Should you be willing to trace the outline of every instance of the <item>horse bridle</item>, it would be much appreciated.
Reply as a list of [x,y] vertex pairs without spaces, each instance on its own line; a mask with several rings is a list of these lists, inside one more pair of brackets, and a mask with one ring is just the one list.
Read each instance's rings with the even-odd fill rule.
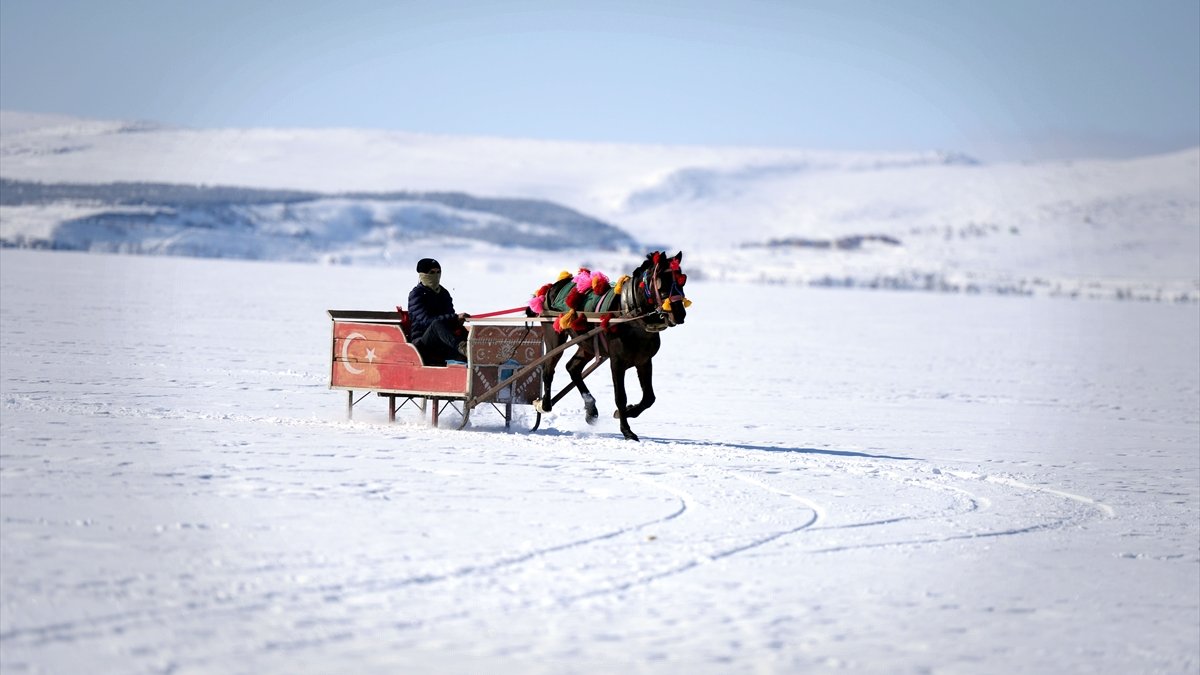
[[[683,302],[685,298],[682,288],[678,281],[677,275],[672,274],[671,288],[666,298],[662,296],[660,280],[660,274],[661,262],[655,262],[652,268],[648,268],[643,274],[642,282],[647,287],[644,294],[647,304],[651,305],[650,310],[646,315],[656,317],[659,321],[653,324],[647,323],[647,329],[653,332],[664,330],[674,324],[673,318],[667,307],[667,303]],[[651,288],[653,288],[653,302],[651,302]]]

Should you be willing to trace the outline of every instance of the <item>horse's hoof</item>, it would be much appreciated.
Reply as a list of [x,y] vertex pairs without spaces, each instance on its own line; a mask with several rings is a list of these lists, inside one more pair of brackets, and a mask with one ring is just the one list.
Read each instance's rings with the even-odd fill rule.
[[587,423],[590,425],[595,425],[598,420],[598,413],[587,413],[585,418]]
[[630,431],[625,431],[623,432],[625,439],[635,441],[641,442],[639,438],[634,432]]
[[551,412],[551,409],[547,407],[543,407],[543,399],[535,399],[533,402],[533,406],[536,412],[541,413],[547,413]]

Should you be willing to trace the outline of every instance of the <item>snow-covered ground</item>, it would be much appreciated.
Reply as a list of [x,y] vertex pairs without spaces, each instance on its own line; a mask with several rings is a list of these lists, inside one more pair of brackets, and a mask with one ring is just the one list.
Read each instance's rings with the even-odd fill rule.
[[[0,670],[19,672],[563,672],[1196,673],[1200,660],[1200,305],[837,290],[692,280],[688,322],[667,332],[654,368],[659,402],[632,425],[644,441],[624,442],[611,418],[587,427],[577,397],[565,398],[536,434],[505,433],[498,417],[480,413],[467,431],[423,428],[412,412],[388,426],[382,401],[363,401],[352,423],[344,419],[345,394],[328,390],[329,309],[386,309],[405,297],[414,274],[381,268],[0,250],[0,386]],[[441,263],[461,310],[477,312],[520,305],[549,273],[448,248]],[[602,407],[611,409],[611,386],[600,372],[591,379]]]
[[[795,149],[611,144],[449,136],[353,129],[179,129],[144,123],[69,119],[5,111],[0,112],[0,177],[11,180],[95,184],[123,181],[317,191],[321,193],[462,191],[477,196],[548,200],[619,227],[644,246],[687,250],[692,269],[714,279],[806,285],[876,287],[990,293],[1200,302],[1200,147],[1141,159],[981,165],[954,152],[864,153]],[[133,215],[118,239],[80,237],[79,221],[113,209],[79,201],[0,205],[0,244],[39,245],[239,257],[307,258],[398,264],[414,236],[428,234],[418,225],[433,218],[485,232],[496,223],[481,214],[446,213],[418,203],[390,210],[367,198],[362,204],[326,203],[306,214],[280,207],[263,209],[243,218],[258,224],[256,245],[236,236],[211,237],[209,215],[200,214],[190,231],[179,230],[189,214],[169,209],[139,236],[145,208],[126,207]],[[329,250],[262,248],[265,234],[324,232],[338,222],[349,222]],[[478,257],[493,257],[494,239],[466,239],[453,247],[478,246]],[[504,223],[508,243],[522,245],[521,223]],[[543,248],[543,240],[528,236],[529,248]],[[85,220],[87,231],[104,229]]]

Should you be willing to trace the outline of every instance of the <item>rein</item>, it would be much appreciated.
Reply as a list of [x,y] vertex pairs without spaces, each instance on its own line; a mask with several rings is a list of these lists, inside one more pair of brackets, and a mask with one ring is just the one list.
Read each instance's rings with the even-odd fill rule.
[[526,307],[524,306],[514,308],[490,312],[481,314],[474,314],[470,315],[470,319],[480,319],[504,315],[507,314],[511,314],[524,311]]

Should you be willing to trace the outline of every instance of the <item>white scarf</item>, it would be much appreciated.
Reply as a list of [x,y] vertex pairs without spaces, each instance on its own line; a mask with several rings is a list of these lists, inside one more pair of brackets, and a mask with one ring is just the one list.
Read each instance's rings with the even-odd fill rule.
[[440,293],[441,289],[440,281],[441,273],[418,273],[420,283],[435,293]]

